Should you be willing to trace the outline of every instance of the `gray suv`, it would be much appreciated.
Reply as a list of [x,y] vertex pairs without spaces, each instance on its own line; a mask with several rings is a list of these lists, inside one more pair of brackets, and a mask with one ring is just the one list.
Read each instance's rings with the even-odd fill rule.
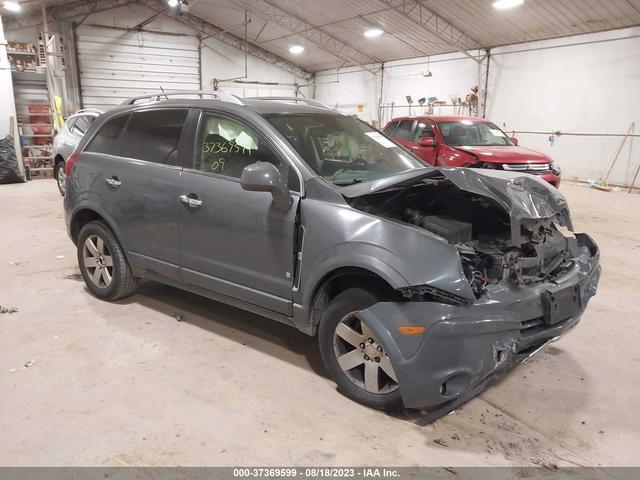
[[434,419],[465,402],[543,346],[574,328],[596,289],[600,271],[598,247],[588,235],[573,233],[567,202],[556,189],[528,174],[474,169],[425,167],[414,155],[363,122],[312,100],[291,98],[241,99],[228,95],[200,92],[197,99],[173,98],[139,105],[140,97],[96,118],[67,165],[65,212],[69,235],[77,246],[79,266],[88,289],[99,298],[113,300],[133,294],[140,279],[156,280],[280,321],[318,338],[321,355],[327,369],[344,395],[371,407],[388,411],[403,408],[427,408]]

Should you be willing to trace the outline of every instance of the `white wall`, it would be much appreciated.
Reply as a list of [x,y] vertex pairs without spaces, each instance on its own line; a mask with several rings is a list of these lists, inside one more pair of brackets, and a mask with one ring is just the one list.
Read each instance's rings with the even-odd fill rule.
[[[358,115],[361,119],[370,122],[378,118],[379,77],[372,74],[360,68],[344,68],[346,69],[324,71],[316,74],[316,89],[315,98],[339,109],[344,112]],[[359,105],[363,107],[362,111],[357,110]]]
[[[492,49],[488,90],[487,117],[508,130],[585,132],[590,133],[624,133],[632,121],[637,122],[636,133],[640,134],[640,27],[509,46]],[[384,71],[383,104],[395,101],[394,117],[408,113],[408,108],[399,109],[397,105],[406,105],[405,95],[411,95],[415,101],[422,96],[464,97],[471,87],[478,83],[478,67],[473,61],[459,54],[431,56],[429,68],[434,76],[426,78],[419,73],[426,68],[426,58],[386,63]],[[563,169],[564,179],[584,180],[603,177],[621,141],[622,137],[582,136],[555,136],[553,145],[548,141],[549,135],[519,134],[520,144],[550,154]],[[317,73],[318,82],[334,81],[317,87],[316,98],[370,121],[378,118],[377,107],[379,96],[374,76],[359,67],[339,71],[331,70]],[[610,178],[610,183],[629,184],[640,161],[640,137],[626,143]],[[454,109],[444,107],[433,113],[452,114]],[[364,104],[364,112],[356,112],[356,104]],[[412,113],[417,114],[421,110],[414,107]]]
[[[203,42],[206,46],[202,46],[202,81],[204,89],[212,89],[212,79],[222,80],[245,76],[244,58],[244,53],[235,48],[214,39],[208,39]],[[248,77],[244,80],[267,82],[275,82],[287,84],[297,84],[302,85],[308,82],[288,72],[263,61],[256,57],[249,55],[247,65]],[[262,95],[294,95],[296,86],[239,85],[228,82],[220,85],[220,90],[246,97]],[[306,94],[306,88],[302,92]]]
[[15,126],[16,116],[14,101],[13,89],[10,69],[6,53],[6,42],[3,31],[2,18],[0,15],[0,105],[0,138],[4,138],[6,135],[10,134],[16,138],[15,127],[14,132],[10,132],[10,117],[13,117]]
[[[371,122],[378,119],[378,104],[380,97],[380,85],[382,77],[383,104],[395,103],[393,116],[407,115],[409,111],[406,95],[411,96],[414,103],[411,109],[412,114],[422,113],[425,109],[418,106],[417,100],[422,97],[435,97],[451,99],[455,97],[464,98],[473,86],[478,84],[478,65],[463,54],[447,54],[424,58],[387,62],[384,66],[384,71],[374,75],[359,67],[319,72],[316,76],[318,84],[316,91],[316,98],[349,113],[357,113],[363,120]],[[458,110],[451,107],[436,107],[434,113],[453,114]],[[390,109],[382,119],[384,124],[389,119]],[[422,75],[427,69],[433,74],[430,78]],[[358,105],[363,106],[363,111],[358,111]]]
[[[596,133],[625,133],[632,121],[637,122],[636,133],[640,134],[640,27],[492,49],[487,116],[507,129],[551,132],[556,131]],[[622,137],[582,136],[555,136],[553,144],[548,140],[549,136],[519,133],[520,143],[550,154],[560,165],[565,178],[583,180],[602,177],[622,141]],[[610,183],[629,185],[635,170],[640,163],[640,137],[627,142],[609,179]]]

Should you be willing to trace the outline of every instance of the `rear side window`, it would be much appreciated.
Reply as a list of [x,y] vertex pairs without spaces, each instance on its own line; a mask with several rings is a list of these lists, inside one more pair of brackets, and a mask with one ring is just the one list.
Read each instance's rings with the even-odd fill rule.
[[176,165],[178,156],[178,146],[183,126],[185,122],[188,110],[184,109],[153,110],[134,113],[125,131],[120,156],[163,164]]
[[404,139],[409,139],[410,137],[414,121],[412,120],[403,120],[400,121],[396,130],[395,131],[394,136]]
[[123,115],[109,120],[101,126],[99,130],[87,146],[85,151],[99,153],[114,155],[119,155],[119,141],[122,130],[130,115]]

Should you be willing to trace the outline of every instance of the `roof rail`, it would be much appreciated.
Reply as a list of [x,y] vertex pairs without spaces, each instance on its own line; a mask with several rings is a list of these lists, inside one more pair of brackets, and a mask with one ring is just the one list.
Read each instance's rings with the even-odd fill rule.
[[96,108],[83,108],[85,109],[80,109],[73,113],[72,115],[83,114],[81,113],[90,112],[95,112],[101,114],[105,112],[101,110]]
[[151,99],[151,101],[161,101],[163,98],[168,100],[170,96],[191,95],[196,95],[202,98],[205,96],[209,96],[217,98],[219,100],[237,104],[242,106],[246,106],[239,97],[231,94],[219,91],[208,91],[200,90],[196,91],[186,90],[180,91],[162,91],[155,93],[132,97],[120,103],[120,105],[132,105],[140,100]]
[[308,105],[328,109],[332,109],[334,108],[320,101],[303,97],[297,97],[275,96],[270,96],[268,97],[247,97],[247,99],[266,100],[283,101],[300,102],[308,104]]

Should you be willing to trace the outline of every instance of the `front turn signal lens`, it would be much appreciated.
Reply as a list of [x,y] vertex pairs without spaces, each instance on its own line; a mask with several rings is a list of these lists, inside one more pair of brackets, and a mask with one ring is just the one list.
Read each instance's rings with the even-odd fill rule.
[[426,331],[426,327],[422,326],[399,326],[398,328],[399,332],[403,335],[417,335],[422,334]]

